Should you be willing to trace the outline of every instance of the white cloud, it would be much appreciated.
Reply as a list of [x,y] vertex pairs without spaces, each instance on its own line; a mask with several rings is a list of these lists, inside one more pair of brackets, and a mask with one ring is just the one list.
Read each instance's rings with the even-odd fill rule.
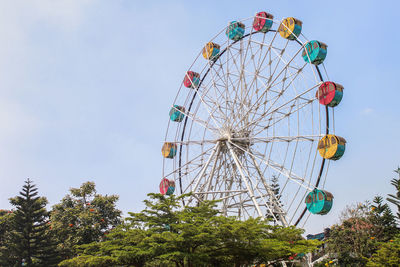
[[364,108],[361,112],[362,115],[370,115],[374,113],[375,112],[374,109],[367,107],[368,108]]

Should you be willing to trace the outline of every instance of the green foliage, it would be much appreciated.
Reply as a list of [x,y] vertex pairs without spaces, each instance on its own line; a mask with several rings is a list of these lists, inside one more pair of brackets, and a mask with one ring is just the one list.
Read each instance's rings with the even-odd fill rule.
[[0,266],[6,262],[6,258],[10,258],[10,251],[8,251],[7,246],[9,245],[10,241],[10,233],[12,229],[12,222],[14,214],[12,211],[8,210],[0,210]]
[[[346,208],[341,217],[341,223],[332,227],[329,239],[327,241],[327,251],[334,255],[339,266],[365,266],[368,261],[368,266],[399,266],[398,241],[393,242],[393,238],[400,232],[396,224],[396,219],[387,203],[384,203],[382,196],[375,196],[371,205],[367,202]],[[387,200],[398,206],[399,211],[397,215],[400,219],[400,178],[398,179],[392,179],[391,184],[395,187],[397,191],[396,195],[389,194]],[[395,172],[400,175],[400,167]]]
[[64,259],[75,255],[74,245],[80,245],[102,240],[109,230],[120,224],[120,220],[121,212],[115,206],[118,199],[117,195],[105,196],[96,193],[95,184],[92,182],[86,182],[79,188],[71,188],[70,193],[63,198],[59,204],[54,205],[51,214],[51,227],[57,234],[57,239],[59,244],[58,249],[59,253]]
[[260,262],[284,260],[295,254],[314,250],[320,242],[303,240],[301,236],[302,230],[291,227],[287,228],[269,225],[268,222],[257,219],[251,219],[244,221],[220,216],[215,208],[216,204],[208,201],[202,202],[195,206],[180,208],[181,198],[186,197],[165,196],[158,194],[149,194],[150,199],[145,201],[146,209],[139,213],[131,213],[126,223],[111,231],[105,241],[79,246],[79,257],[61,262],[61,266],[90,266],[96,261],[109,261],[116,265],[133,266],[235,266]]
[[104,267],[115,266],[117,263],[111,258],[113,257],[105,256],[81,256],[79,257],[64,261],[57,266],[59,266],[64,267],[62,266],[85,267]]
[[397,206],[398,211],[397,212],[397,219],[400,220],[400,168],[396,168],[398,169],[393,172],[396,172],[399,176],[399,178],[394,178],[391,180],[391,184],[395,187],[396,191],[396,193],[395,195],[391,194],[388,194],[389,198],[388,196],[387,200]]
[[373,200],[371,207],[371,211],[368,217],[370,221],[375,227],[375,231],[374,235],[377,241],[387,241],[393,238],[398,231],[399,233],[396,223],[395,217],[387,204],[383,202],[383,198],[377,195]]
[[398,237],[393,240],[389,240],[389,242],[383,243],[380,244],[379,248],[375,254],[370,258],[366,266],[375,267],[395,267],[400,266],[400,237]]
[[2,225],[6,225],[5,234],[2,239],[1,255],[0,264],[6,266],[12,266],[16,265],[21,266],[22,262],[27,266],[54,266],[57,262],[57,257],[55,253],[55,244],[53,241],[53,232],[49,231],[48,222],[48,213],[45,207],[47,203],[46,198],[38,196],[37,188],[28,179],[17,197],[10,198],[10,203],[17,208],[11,217],[3,218]]
[[330,236],[327,243],[327,251],[335,254],[340,266],[364,266],[367,260],[376,249],[377,245],[375,234],[377,230],[376,226],[369,220],[370,210],[369,203],[359,204],[358,205],[349,207],[342,213],[342,221],[340,225],[334,225],[331,229]]
[[391,240],[398,231],[396,226],[395,219],[388,205],[383,202],[383,197],[377,196],[373,199],[372,205],[368,202],[349,207],[342,213],[342,221],[340,225],[334,225],[331,229],[330,237],[327,243],[328,251],[335,254],[340,266],[348,264],[352,264],[352,266],[364,266],[373,253],[376,251],[380,243],[378,242],[385,242]]

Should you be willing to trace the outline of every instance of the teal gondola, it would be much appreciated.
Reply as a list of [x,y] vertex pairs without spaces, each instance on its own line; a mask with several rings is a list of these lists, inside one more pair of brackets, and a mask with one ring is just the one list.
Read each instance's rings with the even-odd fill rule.
[[177,105],[174,105],[170,110],[169,114],[171,121],[177,122],[181,122],[184,118],[185,116],[184,111],[185,113],[185,108],[181,106]]
[[307,196],[305,200],[306,205],[308,210],[313,214],[325,215],[326,214],[331,210],[333,203],[333,195],[329,192],[324,190],[314,189],[314,190],[310,192]]
[[245,26],[243,23],[235,21],[232,21],[227,28],[226,33],[227,37],[232,40],[236,41],[242,38],[244,34],[245,30]]
[[318,65],[322,63],[325,59],[327,54],[327,45],[321,42],[314,40],[313,41],[309,41],[305,46],[302,53],[302,56],[305,61],[305,62],[315,64],[313,65]]

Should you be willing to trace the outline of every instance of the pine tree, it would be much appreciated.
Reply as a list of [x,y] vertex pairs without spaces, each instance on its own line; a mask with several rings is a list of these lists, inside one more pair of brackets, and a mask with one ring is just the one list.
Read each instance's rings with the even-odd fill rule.
[[278,181],[278,177],[275,175],[273,175],[271,181],[271,188],[275,195],[278,200],[279,200],[281,196],[280,195],[280,187]]
[[396,188],[396,195],[390,194],[387,195],[390,196],[386,199],[390,202],[397,206],[398,211],[397,214],[398,220],[400,220],[400,167],[393,171],[399,175],[399,177],[398,179],[394,178],[391,180],[391,184]]
[[376,226],[376,230],[375,237],[380,241],[387,241],[393,238],[396,233],[398,233],[398,230],[396,226],[395,216],[394,216],[387,203],[383,203],[383,198],[380,196],[376,196],[373,200],[371,207],[371,213],[368,219]]
[[28,179],[17,197],[10,198],[10,203],[16,208],[11,225],[10,239],[7,248],[8,264],[19,266],[23,264],[26,266],[53,266],[57,261],[55,253],[55,245],[52,240],[51,232],[48,226],[48,219],[49,215],[45,207],[47,203],[47,198],[38,196],[38,192],[36,186]]
[[276,207],[274,204],[281,206],[280,197],[281,199],[280,187],[278,177],[275,175],[273,175],[271,179],[271,189],[274,194],[274,197],[277,202],[276,204],[275,201],[271,201],[271,207],[273,210],[273,214],[269,214],[268,213],[267,218],[271,219],[275,217],[275,218],[279,219],[279,215],[277,211],[279,210],[279,207]]

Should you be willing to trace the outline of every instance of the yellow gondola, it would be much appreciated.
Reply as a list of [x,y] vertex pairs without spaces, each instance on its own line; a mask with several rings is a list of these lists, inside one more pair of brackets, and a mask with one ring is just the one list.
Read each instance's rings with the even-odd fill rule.
[[220,50],[220,45],[217,44],[212,42],[210,42],[206,44],[202,51],[202,54],[205,59],[212,60],[214,61],[218,58]]
[[318,146],[318,150],[321,156],[326,159],[336,160],[340,159],[343,155],[345,151],[346,140],[343,138],[335,135],[329,134],[327,135],[326,135],[319,141]]
[[169,142],[165,142],[162,148],[162,153],[163,157],[168,158],[174,158],[176,154],[177,150],[177,145],[173,143]]
[[302,29],[302,21],[292,17],[287,17],[289,18],[285,18],[280,25],[278,30],[281,36],[286,39],[293,40],[297,38],[300,34]]

